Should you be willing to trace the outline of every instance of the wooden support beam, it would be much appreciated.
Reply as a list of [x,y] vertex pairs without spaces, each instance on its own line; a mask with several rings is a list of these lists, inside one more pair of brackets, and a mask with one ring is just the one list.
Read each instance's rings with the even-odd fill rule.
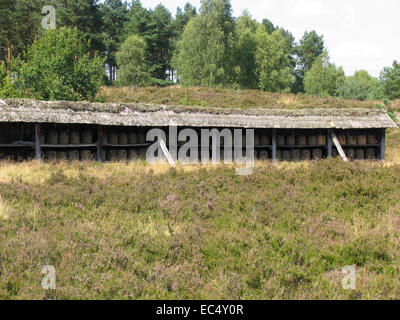
[[102,154],[103,136],[103,130],[99,127],[98,126],[97,133],[97,138],[96,155],[96,160],[99,162],[104,162],[105,160],[106,159],[102,159]]
[[272,136],[272,160],[275,161],[277,160],[277,146],[276,135],[276,131],[277,130],[273,129]]
[[332,134],[331,136],[332,130],[330,129],[328,130],[327,141],[327,156],[328,158],[332,158]]
[[35,159],[38,161],[42,160],[41,159],[41,153],[40,136],[40,126],[39,124],[35,124]]
[[380,160],[385,160],[385,156],[386,142],[386,130],[384,129],[380,129],[383,131],[381,131],[380,148]]
[[339,153],[343,160],[343,161],[348,162],[348,158],[347,158],[345,153],[341,146],[339,141],[336,136],[334,132],[332,130],[331,135],[332,141],[333,141]]
[[169,164],[174,167],[176,166],[176,164],[167,148],[164,140],[162,138],[160,141],[160,145],[163,152],[166,157]]

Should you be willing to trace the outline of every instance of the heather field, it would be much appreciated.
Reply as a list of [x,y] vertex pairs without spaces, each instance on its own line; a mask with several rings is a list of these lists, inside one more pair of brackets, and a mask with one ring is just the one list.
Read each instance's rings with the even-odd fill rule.
[[[150,166],[143,162],[106,164],[90,163],[39,164],[32,162],[17,164],[4,162],[0,165],[0,297],[4,299],[294,299],[400,299],[400,133],[390,129],[388,136],[388,160],[384,163],[355,162],[346,164],[338,160],[291,164],[257,163],[254,174],[246,177],[235,175],[234,167],[179,167],[173,170],[165,166]],[[342,267],[355,264],[357,272],[356,290],[342,289]],[[56,271],[56,290],[43,290],[41,284],[44,275],[40,273],[44,265],[53,265]]]
[[[316,108],[377,108],[376,104],[383,105],[382,101],[374,101],[344,100],[339,98],[325,97],[315,97],[304,94],[283,94],[266,92],[258,90],[249,90],[217,89],[202,87],[191,87],[171,86],[162,88],[158,87],[114,87],[102,87],[95,100],[101,102],[130,102],[149,103],[171,105],[183,105],[226,108],[234,108],[249,109],[254,108],[283,109]],[[391,102],[391,107],[396,111],[400,111],[400,100],[395,100]]]

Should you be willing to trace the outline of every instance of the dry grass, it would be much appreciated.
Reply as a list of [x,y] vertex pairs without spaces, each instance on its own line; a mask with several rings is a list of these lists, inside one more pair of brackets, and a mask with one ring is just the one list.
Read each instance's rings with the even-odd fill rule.
[[[13,214],[6,220],[0,220],[0,289],[7,298],[53,298],[136,299],[159,298],[181,299],[185,298],[222,299],[313,299],[318,298],[353,299],[400,298],[398,271],[400,226],[398,198],[400,181],[399,165],[384,166],[379,163],[358,162],[346,164],[336,160],[294,164],[276,164],[257,162],[254,175],[247,177],[236,176],[232,167],[186,167],[171,169],[164,166],[151,166],[143,163],[121,164],[72,163],[46,164],[31,163],[13,164],[3,163],[0,169],[2,176],[0,183],[1,207]],[[359,272],[356,291],[346,291],[341,288],[341,267],[356,264]],[[48,264],[55,265],[57,272],[57,292],[41,290],[41,267]]]
[[[338,159],[303,163],[283,163],[257,162],[254,174],[246,177],[236,176],[233,166],[180,166],[174,170],[166,165],[149,165],[144,162],[127,163],[63,163],[53,164],[32,162],[16,163],[0,162],[0,298],[9,299],[386,299],[400,299],[400,204],[400,130],[391,128],[388,133],[386,162],[362,162],[344,163]],[[41,267],[53,264],[57,273],[57,291],[46,291],[41,288]],[[355,264],[357,271],[356,290],[346,291],[341,288],[342,267]]]
[[[132,102],[149,103],[171,105],[183,105],[228,108],[241,108],[245,109],[254,108],[283,108],[288,109],[313,108],[376,108],[375,104],[382,104],[382,101],[368,101],[346,100],[335,98],[321,98],[313,97],[302,94],[282,94],[265,92],[256,90],[213,89],[201,87],[194,87],[186,88],[178,86],[173,86],[164,88],[154,87],[147,87],[143,88],[131,87],[103,87],[97,96],[96,100],[103,102]],[[392,107],[396,110],[400,110],[400,100],[392,101]]]
[[386,160],[385,165],[399,165],[400,163],[400,133],[399,129],[391,129],[387,130],[387,143],[386,156]]
[[11,209],[7,202],[0,196],[0,219],[8,219],[10,215],[11,211]]

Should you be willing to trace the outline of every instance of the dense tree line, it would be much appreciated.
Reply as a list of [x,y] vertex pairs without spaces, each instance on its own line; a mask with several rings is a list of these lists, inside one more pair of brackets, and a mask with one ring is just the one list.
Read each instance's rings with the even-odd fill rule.
[[[99,71],[102,75],[103,83],[125,85],[169,85],[177,81],[183,85],[253,89],[286,93],[305,93],[320,96],[334,96],[350,99],[400,98],[400,66],[397,61],[383,70],[378,80],[362,70],[349,77],[345,76],[343,69],[330,62],[323,36],[313,31],[306,31],[298,43],[288,30],[274,24],[266,18],[261,22],[255,21],[247,10],[240,17],[233,17],[230,0],[202,0],[199,9],[188,3],[173,14],[161,4],[153,9],[144,8],[139,0],[126,1],[122,0],[47,0],[3,0],[0,4],[0,96],[28,95],[49,99],[63,98],[68,99],[92,98],[99,85]],[[43,15],[41,11],[44,4],[56,6],[57,31],[45,31],[41,25]],[[69,77],[84,65],[88,66],[85,75],[94,77],[89,86],[80,83],[80,89],[73,87],[74,80]],[[68,56],[74,54],[73,67],[66,76]],[[51,50],[48,43],[57,43],[59,51]],[[45,72],[39,68],[51,67],[52,72]],[[104,65],[103,70],[97,71],[100,60]],[[45,61],[53,62],[47,67]],[[42,80],[33,81],[32,76]],[[54,67],[54,63],[60,63],[58,67]]]

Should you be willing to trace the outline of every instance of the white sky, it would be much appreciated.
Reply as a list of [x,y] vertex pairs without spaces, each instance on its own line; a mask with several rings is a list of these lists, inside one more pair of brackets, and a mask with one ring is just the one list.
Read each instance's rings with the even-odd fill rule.
[[[291,31],[298,41],[306,30],[316,30],[318,34],[324,35],[325,44],[329,51],[332,62],[343,67],[347,75],[351,75],[357,70],[364,69],[374,76],[379,76],[380,71],[386,66],[391,66],[393,60],[400,60],[400,0],[284,0],[231,0],[234,16],[239,16],[246,7],[253,17],[261,22],[263,18],[267,18],[275,24]],[[142,5],[147,8],[153,8],[160,3],[167,7],[174,16],[179,5],[182,9],[188,0],[141,0]],[[191,0],[191,4],[199,8],[201,0]]]

